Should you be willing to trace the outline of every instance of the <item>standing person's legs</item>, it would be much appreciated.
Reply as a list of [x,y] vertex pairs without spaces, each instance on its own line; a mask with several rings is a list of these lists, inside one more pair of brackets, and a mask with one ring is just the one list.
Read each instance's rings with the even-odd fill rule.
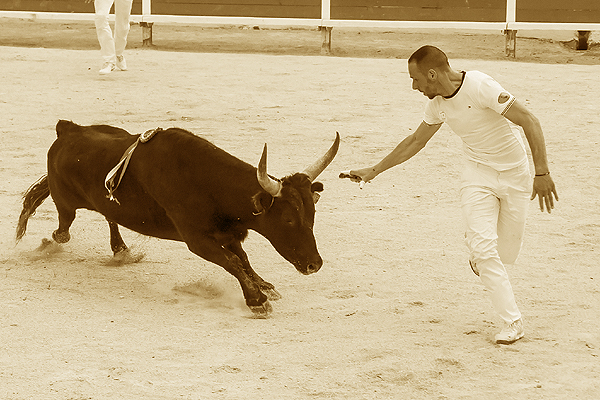
[[463,175],[463,182],[461,190],[461,200],[463,217],[466,223],[466,243],[470,251],[470,259],[475,265],[481,280],[490,293],[491,300],[495,310],[508,325],[522,317],[516,304],[511,285],[505,268],[500,256],[498,246],[498,225],[501,212],[501,202],[497,192],[499,188],[499,173],[490,168],[473,163],[469,163]]
[[114,43],[116,56],[122,56],[127,42],[127,38],[130,28],[130,18],[132,3],[133,0],[115,0],[115,32]]
[[113,39],[112,32],[109,23],[109,13],[114,0],[94,0],[95,12],[95,23],[98,40],[101,48],[101,55],[104,63],[116,63],[115,48],[115,43]]

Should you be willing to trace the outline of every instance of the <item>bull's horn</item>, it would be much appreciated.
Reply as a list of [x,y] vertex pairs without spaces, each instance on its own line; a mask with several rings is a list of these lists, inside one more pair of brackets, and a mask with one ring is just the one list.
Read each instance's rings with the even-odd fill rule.
[[281,189],[281,182],[273,179],[267,174],[266,162],[267,154],[267,145],[265,144],[263,151],[257,170],[257,178],[262,188],[274,197],[279,196]]
[[323,156],[310,166],[302,172],[308,176],[311,182],[315,180],[325,169],[332,161],[336,154],[338,150],[340,141],[340,136],[337,131],[335,140],[333,144],[330,148]]

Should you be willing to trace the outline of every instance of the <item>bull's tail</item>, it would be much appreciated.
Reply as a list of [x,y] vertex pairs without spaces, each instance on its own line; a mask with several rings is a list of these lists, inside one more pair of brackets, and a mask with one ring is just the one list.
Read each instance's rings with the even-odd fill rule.
[[19,242],[25,234],[28,220],[30,216],[34,215],[36,210],[50,194],[50,191],[48,183],[48,176],[44,175],[29,188],[23,197],[23,209],[20,215],[16,232],[16,242]]

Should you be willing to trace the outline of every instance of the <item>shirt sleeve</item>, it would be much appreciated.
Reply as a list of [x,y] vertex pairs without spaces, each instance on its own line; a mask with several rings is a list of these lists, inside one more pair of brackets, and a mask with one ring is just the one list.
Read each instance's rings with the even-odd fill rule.
[[507,91],[497,82],[493,78],[486,76],[481,82],[479,90],[479,100],[482,107],[491,109],[502,115],[506,113],[517,98]]
[[439,113],[436,108],[433,100],[429,100],[425,108],[424,117],[424,122],[430,125],[435,125],[443,123],[444,121],[440,118]]

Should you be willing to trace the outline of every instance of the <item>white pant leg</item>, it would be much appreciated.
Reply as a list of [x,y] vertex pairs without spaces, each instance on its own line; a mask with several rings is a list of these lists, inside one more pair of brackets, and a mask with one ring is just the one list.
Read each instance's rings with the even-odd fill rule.
[[126,46],[127,38],[130,28],[130,17],[133,0],[115,0],[115,28],[114,43],[116,56],[122,56]]
[[[500,173],[488,167],[469,162],[463,176],[463,182],[461,190],[461,200],[463,217],[466,223],[466,241],[471,253],[470,258],[476,265],[479,271],[481,281],[489,291],[492,303],[495,309],[508,324],[520,318],[521,314],[516,304],[512,288],[502,258],[507,257],[507,261],[514,261],[519,252],[523,233],[525,211],[520,209],[516,210],[511,197],[514,193],[508,190],[505,182],[510,176],[504,173]],[[512,228],[518,225],[518,241],[513,237]],[[499,251],[502,246],[502,257]],[[520,200],[515,203],[521,205]]]
[[524,164],[523,166],[501,173],[499,178],[503,191],[501,198],[501,204],[500,213],[498,221],[498,251],[502,262],[506,265],[515,263],[520,251],[523,239],[528,208],[529,206],[532,187],[532,183],[528,164]]
[[115,0],[94,0],[95,12],[95,23],[96,31],[101,50],[101,55],[104,62],[109,62],[116,63],[115,44],[109,22],[109,12]]

